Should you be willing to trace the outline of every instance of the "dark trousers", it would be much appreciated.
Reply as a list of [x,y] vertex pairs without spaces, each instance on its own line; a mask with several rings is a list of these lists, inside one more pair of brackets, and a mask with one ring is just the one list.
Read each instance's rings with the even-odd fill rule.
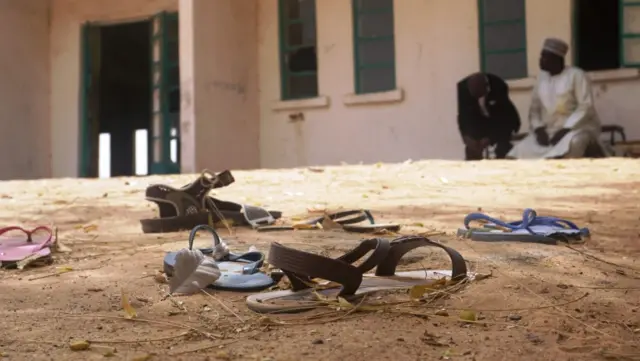
[[[507,154],[511,150],[513,146],[511,142],[511,132],[508,133],[504,132],[500,132],[498,133],[482,135],[474,135],[470,137],[477,141],[479,141],[484,138],[490,138],[490,145],[496,145],[495,151],[496,159],[505,159]],[[482,160],[484,157],[484,149],[473,149],[465,145],[465,160],[469,161],[476,160]]]

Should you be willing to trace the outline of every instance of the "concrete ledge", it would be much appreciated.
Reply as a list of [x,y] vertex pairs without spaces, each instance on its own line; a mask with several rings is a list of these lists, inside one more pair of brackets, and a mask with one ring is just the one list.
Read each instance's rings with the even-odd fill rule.
[[528,78],[524,78],[511,80],[507,80],[506,83],[508,84],[510,92],[511,91],[526,90],[530,90],[534,87],[536,79],[532,77]]
[[372,104],[391,103],[395,103],[403,101],[404,97],[404,93],[402,89],[396,89],[390,91],[374,93],[364,94],[348,94],[343,97],[343,103],[346,105],[361,105]]
[[320,96],[313,98],[292,100],[278,101],[274,102],[271,108],[275,111],[292,110],[300,110],[309,109],[329,107],[330,103],[329,97],[325,96]]
[[[616,69],[596,71],[592,71],[587,73],[591,81],[595,83],[604,82],[622,81],[627,80],[640,79],[640,69],[634,68],[619,68],[621,69]],[[535,77],[510,80],[506,81],[509,86],[510,90],[518,91],[531,90],[535,84]]]
[[590,72],[588,74],[590,78],[593,82],[615,81],[635,79],[640,78],[640,69],[634,68],[621,68],[619,69],[606,70]]

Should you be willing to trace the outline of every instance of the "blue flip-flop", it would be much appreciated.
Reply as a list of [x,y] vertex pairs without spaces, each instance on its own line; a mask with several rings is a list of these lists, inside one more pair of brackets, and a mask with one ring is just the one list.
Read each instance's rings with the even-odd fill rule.
[[[216,261],[221,273],[220,278],[207,287],[221,290],[242,291],[256,291],[265,289],[273,285],[275,281],[272,277],[260,271],[260,267],[263,265],[265,257],[263,253],[259,252],[249,252],[239,255],[231,253],[227,254],[223,259]],[[211,255],[222,240],[214,229],[207,225],[200,225],[193,228],[189,236],[189,250],[193,249],[193,245],[195,237],[198,231],[205,231],[211,233],[213,237],[213,247],[199,249],[204,255]],[[176,259],[177,252],[169,252],[165,255],[164,262],[164,273],[172,277]]]
[[[504,222],[481,213],[471,213],[466,216],[464,220],[464,228],[458,229],[458,236],[469,238],[476,241],[485,241],[489,242],[506,241],[532,242],[536,243],[555,244],[559,241],[579,241],[590,236],[590,232],[588,228],[580,228],[574,223],[570,221],[554,217],[539,217],[533,209],[528,208],[523,211],[522,221]],[[484,221],[489,223],[484,224],[482,228],[471,228],[470,223],[476,221]]]

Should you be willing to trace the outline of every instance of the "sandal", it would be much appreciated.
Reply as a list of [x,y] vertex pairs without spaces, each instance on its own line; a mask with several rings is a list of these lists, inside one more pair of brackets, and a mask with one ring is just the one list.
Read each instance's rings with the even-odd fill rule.
[[[369,210],[349,210],[329,214],[309,219],[303,222],[292,225],[264,226],[255,229],[260,232],[275,231],[285,231],[299,229],[320,229],[319,225],[326,217],[339,224],[346,232],[367,233],[374,233],[382,231],[397,232],[402,227],[398,224],[376,224],[374,218]],[[356,224],[367,220],[371,224]]]
[[[42,226],[29,230],[14,226],[0,229],[0,268],[15,268],[19,262],[29,257],[35,256],[39,258],[51,256],[51,247],[54,241],[52,230],[48,227]],[[18,230],[26,236],[4,236],[8,232]]]
[[[368,293],[380,291],[409,288],[417,285],[426,286],[446,277],[457,283],[468,276],[465,260],[457,251],[421,236],[405,236],[391,242],[378,238],[364,240],[353,250],[336,259],[326,257],[290,248],[275,242],[271,245],[268,261],[271,265],[280,269],[288,278],[291,284],[291,290],[276,291],[252,295],[247,298],[247,305],[251,310],[261,313],[287,313],[304,311],[318,307],[320,303],[317,294],[323,297],[341,297],[350,302]],[[396,272],[398,261],[407,253],[417,247],[431,246],[443,249],[450,257],[453,268],[449,271],[426,270],[403,272]],[[317,289],[318,284],[312,280],[318,278],[326,280],[341,286],[322,289]],[[357,267],[352,263],[366,255],[369,251],[373,251],[369,257]],[[365,274],[373,268],[377,268],[375,274]]]
[[[464,220],[464,228],[458,229],[458,236],[469,238],[475,241],[486,241],[490,242],[503,241],[515,241],[548,244],[557,244],[558,241],[568,242],[575,241],[580,241],[591,236],[588,228],[579,228],[577,225],[570,221],[554,217],[541,217],[532,209],[528,208],[523,211],[522,221],[505,222],[481,213],[471,213],[466,216]],[[471,228],[470,223],[473,222],[485,222],[481,228]]]
[[[262,266],[265,258],[264,254],[260,252],[249,252],[238,255],[228,252],[222,240],[214,229],[207,225],[197,225],[191,232],[189,236],[189,250],[192,250],[195,237],[200,230],[210,233],[213,237],[213,247],[199,249],[203,254],[211,256],[215,259],[221,274],[220,278],[208,287],[223,290],[242,291],[256,291],[265,289],[271,286],[275,283],[274,279],[265,273],[259,272]],[[170,277],[173,275],[177,252],[170,252],[165,255],[163,268],[166,275]]]
[[217,200],[206,195],[210,190],[227,186],[236,181],[228,170],[215,175],[205,170],[197,180],[179,189],[164,185],[155,184],[148,187],[145,194],[146,200],[156,203],[159,209],[159,218],[140,220],[143,233],[154,233],[173,232],[192,229],[197,226],[209,223],[210,214],[214,222],[218,222],[224,219],[233,221],[234,225],[249,225],[255,228],[261,225],[273,224],[283,214],[275,211],[270,212],[258,207]]

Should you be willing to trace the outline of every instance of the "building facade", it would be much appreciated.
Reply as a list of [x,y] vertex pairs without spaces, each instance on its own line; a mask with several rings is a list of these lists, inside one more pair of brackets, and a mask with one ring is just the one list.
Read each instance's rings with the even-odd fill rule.
[[[538,69],[538,57],[544,37],[559,37],[573,45],[567,60],[588,70],[593,82],[596,105],[604,123],[624,125],[628,138],[640,138],[640,71],[640,7],[635,0],[613,0],[606,6],[583,0],[110,0],[0,0],[0,60],[6,72],[1,87],[0,179],[96,176],[98,134],[125,117],[130,125],[139,117],[148,133],[148,172],[196,172],[202,169],[274,168],[360,162],[391,162],[409,159],[463,159],[463,149],[457,129],[456,82],[479,69],[493,72],[508,79],[512,98],[519,110],[526,130],[529,98]],[[137,98],[126,78],[135,76],[116,71],[134,58],[135,49],[146,49],[133,74],[147,74],[135,84],[148,90],[148,97]],[[129,23],[146,23],[147,49],[122,28],[119,35],[109,29]],[[123,136],[122,141],[112,142],[112,161],[133,156],[132,140]],[[116,53],[126,47],[119,41],[126,41],[131,48],[117,59]],[[132,125],[123,126],[121,134],[131,133]],[[124,163],[125,170],[134,163]]]

